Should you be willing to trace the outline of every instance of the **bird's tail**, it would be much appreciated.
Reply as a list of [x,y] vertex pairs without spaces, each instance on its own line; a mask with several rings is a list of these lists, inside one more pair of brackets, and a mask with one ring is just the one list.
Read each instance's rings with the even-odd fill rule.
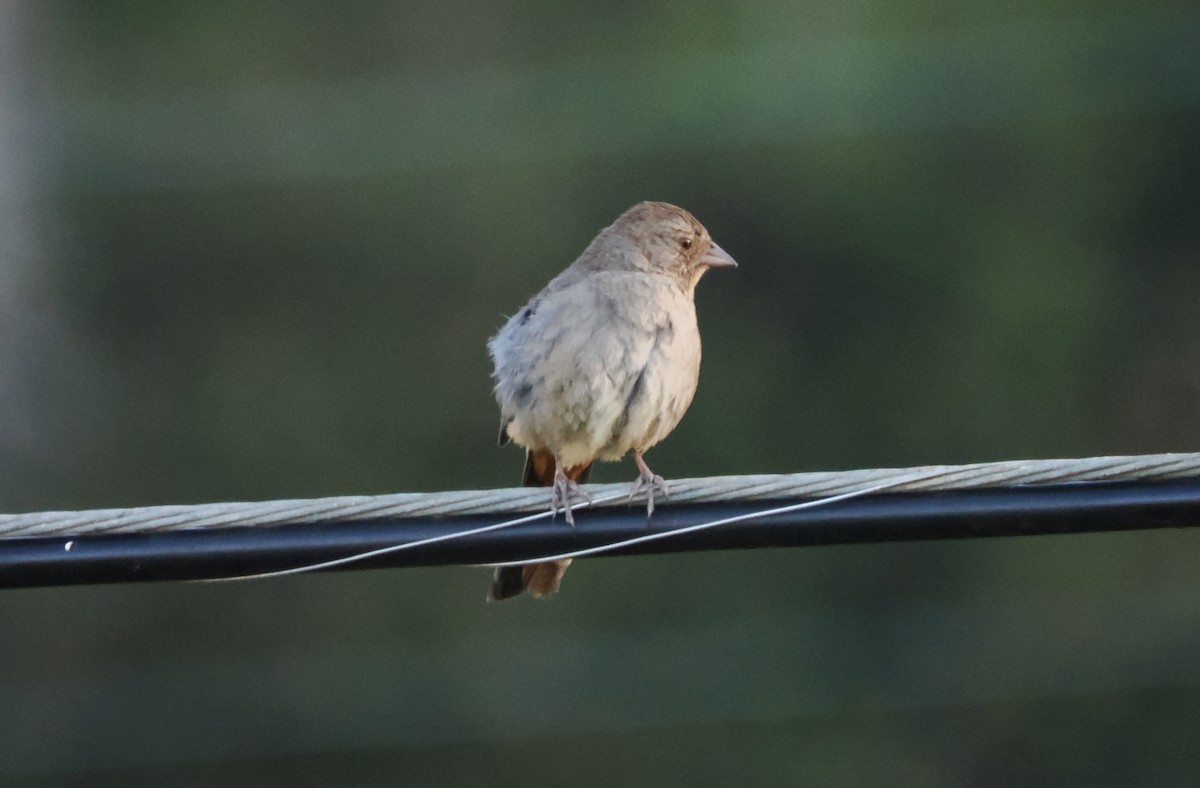
[[[489,601],[499,601],[516,596],[527,589],[533,597],[540,598],[551,595],[557,591],[563,575],[570,564],[570,559],[521,566],[497,567],[489,595]],[[554,484],[555,460],[553,454],[545,451],[527,451],[522,486],[549,487]],[[565,470],[565,474],[570,480],[581,484],[586,483],[590,473],[591,462]]]

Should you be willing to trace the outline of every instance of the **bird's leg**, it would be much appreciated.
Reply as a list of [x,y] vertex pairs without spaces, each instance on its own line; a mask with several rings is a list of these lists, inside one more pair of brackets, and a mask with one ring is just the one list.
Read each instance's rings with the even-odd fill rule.
[[581,485],[569,478],[566,474],[559,460],[556,456],[551,506],[552,515],[556,516],[559,510],[564,511],[565,519],[571,526],[575,525],[571,502],[572,495],[576,495],[592,503],[592,498],[583,489]]
[[635,450],[633,454],[639,473],[639,478],[634,482],[630,495],[630,502],[644,489],[647,499],[647,519],[651,517],[654,511],[655,495],[660,493],[665,499],[669,494],[667,485],[662,476],[654,474],[643,459],[641,452]]

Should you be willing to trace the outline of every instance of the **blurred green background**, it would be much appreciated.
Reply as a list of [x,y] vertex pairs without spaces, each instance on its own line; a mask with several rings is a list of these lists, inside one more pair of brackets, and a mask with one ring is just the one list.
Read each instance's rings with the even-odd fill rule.
[[[0,512],[506,486],[519,479],[520,451],[497,449],[485,338],[625,207],[648,198],[689,207],[742,267],[706,277],[698,293],[706,363],[692,412],[649,460],[667,478],[1200,449],[1200,12],[1192,2],[843,3],[417,2],[292,3],[0,2]],[[0,602],[0,784],[549,785],[837,785],[1196,785],[1195,734],[1200,718],[1200,534],[1181,531],[594,560],[576,564],[553,601],[484,605],[488,571],[467,568],[359,572],[230,585],[169,584],[5,592]],[[629,463],[599,469],[596,481],[632,479]]]

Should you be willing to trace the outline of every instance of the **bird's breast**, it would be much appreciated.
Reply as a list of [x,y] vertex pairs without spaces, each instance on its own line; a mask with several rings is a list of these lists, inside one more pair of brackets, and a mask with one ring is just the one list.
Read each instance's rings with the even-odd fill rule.
[[616,459],[633,449],[643,450],[657,443],[675,427],[694,396],[700,364],[700,341],[692,295],[667,278],[640,274],[610,272],[593,274],[563,289],[543,292],[512,318],[490,344],[496,367],[496,393],[509,436],[523,447],[553,451],[567,466],[597,459]]
[[643,451],[660,442],[675,428],[690,405],[697,387],[701,355],[701,343],[692,299],[677,287],[663,288],[656,301],[658,309],[649,328],[654,333],[646,345],[646,351],[625,391],[623,408],[612,422],[607,439],[599,451],[603,459],[617,459],[632,450]]

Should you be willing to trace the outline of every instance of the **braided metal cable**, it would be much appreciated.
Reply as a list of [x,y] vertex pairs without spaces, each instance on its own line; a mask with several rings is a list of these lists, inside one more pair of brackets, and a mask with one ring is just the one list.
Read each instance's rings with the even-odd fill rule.
[[[337,497],[259,502],[156,506],[132,508],[0,515],[0,538],[25,537],[64,537],[109,534],[155,533],[191,529],[271,526],[333,520],[351,521],[384,518],[486,514],[504,515],[546,509],[548,494],[543,488],[511,488],[507,489]],[[670,480],[670,502],[685,503],[772,500],[830,496],[885,485],[891,493],[1107,481],[1161,480],[1200,476],[1200,452],[1055,460],[1024,460],[964,465],[787,474],[712,477]],[[630,488],[628,484],[586,485],[585,489],[595,498],[610,498]],[[620,500],[603,505],[623,504]]]

